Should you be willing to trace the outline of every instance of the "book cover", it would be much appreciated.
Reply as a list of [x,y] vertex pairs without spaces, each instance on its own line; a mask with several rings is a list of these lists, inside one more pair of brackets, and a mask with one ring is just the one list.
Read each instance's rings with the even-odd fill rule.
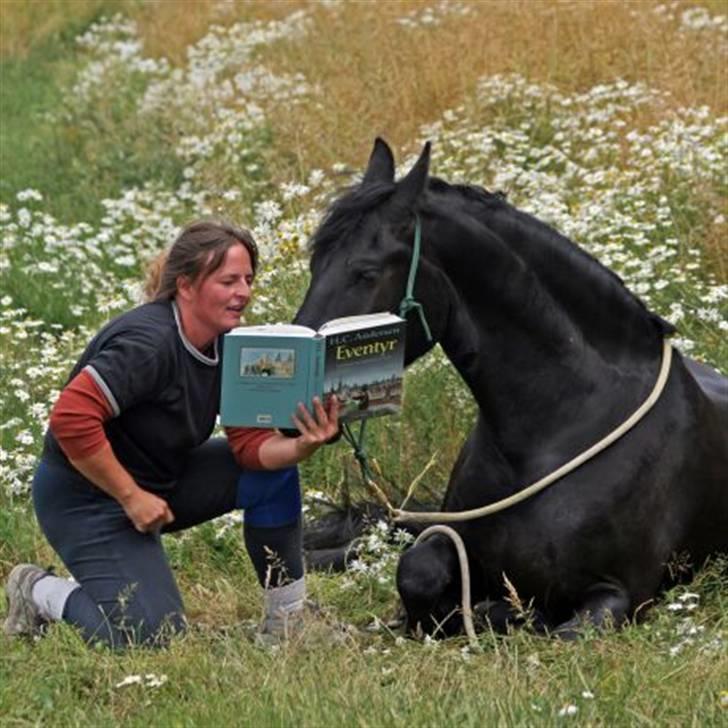
[[341,402],[340,419],[345,421],[398,412],[401,408],[404,355],[405,321],[391,313],[347,317],[327,322],[317,331],[301,326],[279,324],[236,328],[224,336],[222,371],[221,419],[222,425],[280,428],[293,428],[292,417],[301,401],[310,408],[314,395],[323,399],[335,393]]
[[404,321],[398,317],[392,317],[396,320],[376,325],[371,322],[362,329],[346,330],[321,328],[325,338],[325,352],[323,394],[324,399],[334,393],[340,401],[340,420],[344,422],[380,415],[398,413],[401,408],[403,384],[404,344]]

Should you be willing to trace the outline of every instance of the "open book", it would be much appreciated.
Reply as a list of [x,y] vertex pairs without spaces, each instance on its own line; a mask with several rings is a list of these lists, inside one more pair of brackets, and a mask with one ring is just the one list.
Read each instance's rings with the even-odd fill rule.
[[222,425],[286,428],[294,427],[292,417],[301,401],[311,410],[313,396],[319,396],[323,402],[334,393],[341,403],[340,420],[344,422],[378,415],[396,413],[401,409],[405,337],[405,320],[391,313],[376,313],[330,320],[317,331],[304,326],[281,324],[237,327],[225,335],[223,349],[221,419]]

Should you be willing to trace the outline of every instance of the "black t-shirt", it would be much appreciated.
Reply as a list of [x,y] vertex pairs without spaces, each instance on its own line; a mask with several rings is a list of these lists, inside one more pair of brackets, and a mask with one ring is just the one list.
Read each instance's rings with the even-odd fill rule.
[[[151,490],[164,491],[171,489],[185,468],[189,451],[205,442],[212,433],[219,408],[221,368],[218,361],[222,338],[216,339],[208,357],[195,349],[183,334],[176,305],[167,301],[144,304],[109,322],[91,341],[71,373],[69,382],[83,369],[91,375],[108,400],[114,414],[104,425],[106,435],[117,458],[139,484]],[[53,461],[71,466],[49,429],[44,441],[44,455]]]

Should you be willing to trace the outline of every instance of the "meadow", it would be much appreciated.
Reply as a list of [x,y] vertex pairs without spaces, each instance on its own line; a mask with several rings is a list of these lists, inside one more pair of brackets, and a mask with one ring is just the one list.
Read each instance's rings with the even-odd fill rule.
[[[552,224],[617,273],[649,307],[677,326],[676,347],[728,374],[728,176],[728,7],[724,0],[645,2],[518,0],[399,2],[181,0],[2,0],[0,9],[0,580],[21,560],[64,569],[45,542],[33,516],[28,491],[50,409],[78,353],[102,322],[140,302],[143,267],[190,218],[220,214],[252,229],[264,259],[246,321],[254,323],[291,319],[308,284],[306,243],[336,192],[358,179],[376,134],[387,138],[405,171],[426,140],[433,141],[433,174],[505,192],[513,203]],[[71,629],[56,624],[36,643],[0,638],[0,725],[469,725],[725,725],[728,717],[728,586],[726,561],[717,560],[649,609],[642,622],[611,634],[589,634],[575,645],[546,640],[521,630],[505,637],[483,633],[479,652],[458,638],[444,642],[407,640],[383,626],[398,606],[393,574],[406,537],[386,522],[372,523],[356,568],[343,575],[310,575],[312,596],[361,629],[361,637],[339,648],[303,644],[268,653],[254,647],[249,636],[260,615],[260,592],[242,545],[239,513],[165,540],[194,627],[164,651],[137,649],[120,654],[85,647]],[[420,497],[436,502],[475,413],[469,394],[438,349],[409,370],[403,415],[372,424],[368,444],[390,499],[397,504],[416,478]],[[352,455],[340,444],[322,450],[302,468],[306,512],[313,515],[328,501],[366,498]]]

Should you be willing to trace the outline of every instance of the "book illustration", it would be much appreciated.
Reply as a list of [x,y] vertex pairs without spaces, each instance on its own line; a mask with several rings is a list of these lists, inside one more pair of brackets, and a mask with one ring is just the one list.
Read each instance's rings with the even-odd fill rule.
[[240,377],[271,377],[291,379],[295,373],[295,353],[294,349],[264,348],[251,348],[245,347],[240,349]]

